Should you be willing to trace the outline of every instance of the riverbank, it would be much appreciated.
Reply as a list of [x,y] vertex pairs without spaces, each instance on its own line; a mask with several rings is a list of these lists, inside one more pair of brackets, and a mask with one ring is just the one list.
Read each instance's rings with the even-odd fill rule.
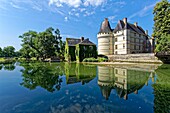
[[138,68],[145,70],[145,71],[150,70],[155,70],[160,66],[163,64],[160,64],[156,63],[158,64],[150,63],[138,63],[124,62],[83,62],[83,64],[95,65],[102,66],[106,66],[116,68],[117,67],[118,68],[122,67],[120,68],[131,69],[140,69]]
[[127,63],[125,62],[132,63],[146,63],[159,64],[163,64],[163,62],[157,58],[154,54],[155,53],[141,53],[139,54],[132,54],[118,55],[107,55],[108,58],[110,62],[120,62]]

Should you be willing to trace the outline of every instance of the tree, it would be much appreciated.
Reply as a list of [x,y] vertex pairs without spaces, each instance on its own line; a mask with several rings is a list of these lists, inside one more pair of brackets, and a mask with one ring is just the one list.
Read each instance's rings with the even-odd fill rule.
[[38,33],[35,31],[29,31],[25,33],[24,34],[19,36],[19,38],[21,38],[23,43],[22,44],[21,46],[24,48],[21,48],[21,50],[23,54],[24,57],[26,55],[28,58],[30,55],[29,56],[30,52],[36,51],[40,57],[43,55],[41,51],[40,50],[39,42],[38,37]]
[[159,44],[157,44],[156,48],[156,52],[163,51],[163,52],[168,51],[170,51],[170,35],[162,35],[160,41],[159,39]]
[[13,57],[15,54],[15,48],[12,46],[6,46],[8,47],[4,47],[3,52],[3,56],[6,57]]
[[63,46],[62,37],[61,38],[60,33],[59,29],[54,30],[52,27],[50,27],[45,30],[45,31],[38,33],[35,31],[29,31],[18,37],[21,38],[23,43],[22,44],[22,48],[21,50],[22,56],[28,57],[32,57],[32,55],[34,56],[43,58],[43,59],[52,57],[56,56],[59,57],[60,55],[60,53],[65,53],[60,49],[62,48],[63,50]]
[[153,12],[154,16],[154,23],[155,21],[154,25],[153,32],[152,36],[156,38],[156,52],[162,51],[167,49],[163,48],[165,47],[161,47],[162,43],[164,45],[166,45],[170,42],[165,42],[169,40],[164,38],[168,38],[168,36],[170,33],[170,2],[169,4],[168,0],[162,0],[162,1],[157,3],[154,8]]
[[2,51],[3,53],[1,46],[0,48],[0,57],[2,57]]
[[21,55],[23,57],[27,59],[32,58],[30,57],[35,57],[36,55],[35,56],[36,52],[34,50],[27,45],[23,45],[21,49],[20,48],[19,52]]

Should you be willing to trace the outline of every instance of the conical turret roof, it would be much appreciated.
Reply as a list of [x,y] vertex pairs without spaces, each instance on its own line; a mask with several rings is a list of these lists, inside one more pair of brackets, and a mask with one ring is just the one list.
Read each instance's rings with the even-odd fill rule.
[[104,18],[106,19],[102,22],[99,33],[108,33],[112,31],[111,26],[110,28],[110,24],[107,18]]

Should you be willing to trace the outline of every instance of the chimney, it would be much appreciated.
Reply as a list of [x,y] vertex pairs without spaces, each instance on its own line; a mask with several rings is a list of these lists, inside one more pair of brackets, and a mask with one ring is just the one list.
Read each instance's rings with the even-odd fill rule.
[[124,24],[127,24],[127,18],[124,18],[123,20]]
[[80,38],[81,42],[84,40],[84,37],[82,37]]
[[148,30],[147,31],[146,29],[145,34],[148,35]]
[[108,17],[107,19],[106,17],[104,21],[108,21]]
[[136,21],[134,24],[137,28],[138,24]]

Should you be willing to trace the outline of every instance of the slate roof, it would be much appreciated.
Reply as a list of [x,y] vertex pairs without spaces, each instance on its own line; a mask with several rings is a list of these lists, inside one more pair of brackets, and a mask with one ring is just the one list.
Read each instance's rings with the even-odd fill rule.
[[86,39],[81,42],[77,44],[86,45],[96,45],[92,42],[88,40],[90,39]]
[[107,33],[112,32],[112,30],[110,26],[110,24],[107,18],[102,22],[99,33]]
[[82,39],[70,38],[66,38],[66,40],[69,46],[74,46],[82,41],[80,40]]
[[96,45],[90,41],[89,40],[88,38],[83,40],[82,42],[81,39],[71,38],[66,38],[66,40],[69,46],[75,46],[76,44],[89,45]]
[[137,33],[145,35],[145,31],[141,28],[143,27],[137,26],[136,26],[133,24],[129,23],[125,24],[122,20],[119,20],[116,27],[113,31],[114,33],[121,30],[125,29],[129,29]]

